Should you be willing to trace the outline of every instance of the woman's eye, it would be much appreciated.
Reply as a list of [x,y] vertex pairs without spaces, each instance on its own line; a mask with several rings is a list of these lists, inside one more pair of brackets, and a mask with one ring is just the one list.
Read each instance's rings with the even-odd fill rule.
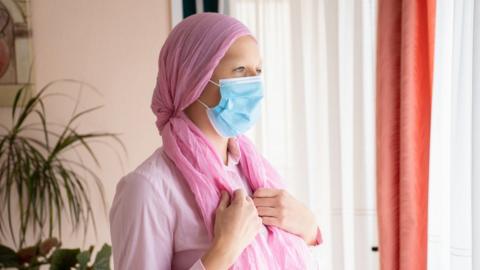
[[242,67],[237,67],[237,68],[233,70],[235,71],[241,72],[245,71],[245,67],[241,66]]
[[262,73],[262,69],[258,69],[256,70],[258,74],[261,74]]

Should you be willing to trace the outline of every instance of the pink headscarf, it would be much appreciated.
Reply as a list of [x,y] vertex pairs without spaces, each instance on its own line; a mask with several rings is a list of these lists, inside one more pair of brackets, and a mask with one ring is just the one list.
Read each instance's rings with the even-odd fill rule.
[[[190,16],[178,24],[171,32],[161,50],[159,58],[159,70],[151,104],[151,108],[157,117],[156,124],[163,139],[164,150],[185,178],[194,196],[202,215],[207,231],[213,240],[214,214],[219,202],[221,190],[226,190],[232,195],[233,190],[226,181],[222,161],[213,146],[196,126],[182,111],[197,100],[211,77],[215,68],[228,49],[238,37],[251,34],[247,27],[234,18],[216,13],[202,13]],[[300,237],[273,226],[268,226],[268,239],[266,243],[259,233],[255,239],[242,253],[231,269],[305,269],[306,257],[309,251],[304,241]],[[252,191],[261,187],[270,188],[284,188],[279,176],[269,163],[255,150],[254,145],[242,134],[236,138],[240,151],[240,169],[247,179]]]

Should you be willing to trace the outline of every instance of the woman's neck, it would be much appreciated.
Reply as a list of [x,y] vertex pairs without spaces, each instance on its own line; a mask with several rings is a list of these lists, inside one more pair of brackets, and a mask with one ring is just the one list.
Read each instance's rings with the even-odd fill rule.
[[210,137],[206,134],[205,133],[206,136],[215,148],[219,154],[222,161],[226,166],[228,163],[228,138],[226,138],[222,137],[217,134],[213,134],[215,135]]
[[209,120],[204,107],[197,102],[195,102],[185,109],[185,113],[190,120],[199,128],[209,141],[214,147],[223,163],[227,166],[228,158],[228,138],[223,137],[218,134],[213,127]]

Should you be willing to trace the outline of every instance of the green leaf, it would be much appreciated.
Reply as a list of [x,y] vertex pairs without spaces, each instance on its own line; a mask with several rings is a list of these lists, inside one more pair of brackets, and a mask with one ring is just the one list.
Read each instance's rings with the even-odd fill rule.
[[16,108],[18,104],[17,104],[22,93],[25,88],[26,87],[23,87],[18,90],[17,91],[17,92],[14,99],[12,110],[12,119],[14,119]]
[[70,269],[75,266],[75,265],[77,261],[76,256],[80,253],[80,249],[76,248],[78,249],[56,249],[50,258],[51,266],[50,265],[50,270],[65,270]]
[[107,244],[104,244],[101,249],[97,254],[94,263],[92,267],[95,270],[110,270],[110,264],[111,250],[111,246]]
[[19,259],[15,251],[3,245],[0,245],[0,268],[7,267],[19,267]]
[[88,266],[88,261],[89,263],[91,254],[89,250],[87,250],[80,253],[76,256],[76,258],[79,264],[78,270],[86,270]]

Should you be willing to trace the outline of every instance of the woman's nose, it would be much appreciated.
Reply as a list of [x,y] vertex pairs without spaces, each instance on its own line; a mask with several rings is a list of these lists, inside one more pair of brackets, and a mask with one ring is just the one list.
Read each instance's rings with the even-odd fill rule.
[[258,74],[256,68],[248,68],[247,71],[247,76],[257,76]]

